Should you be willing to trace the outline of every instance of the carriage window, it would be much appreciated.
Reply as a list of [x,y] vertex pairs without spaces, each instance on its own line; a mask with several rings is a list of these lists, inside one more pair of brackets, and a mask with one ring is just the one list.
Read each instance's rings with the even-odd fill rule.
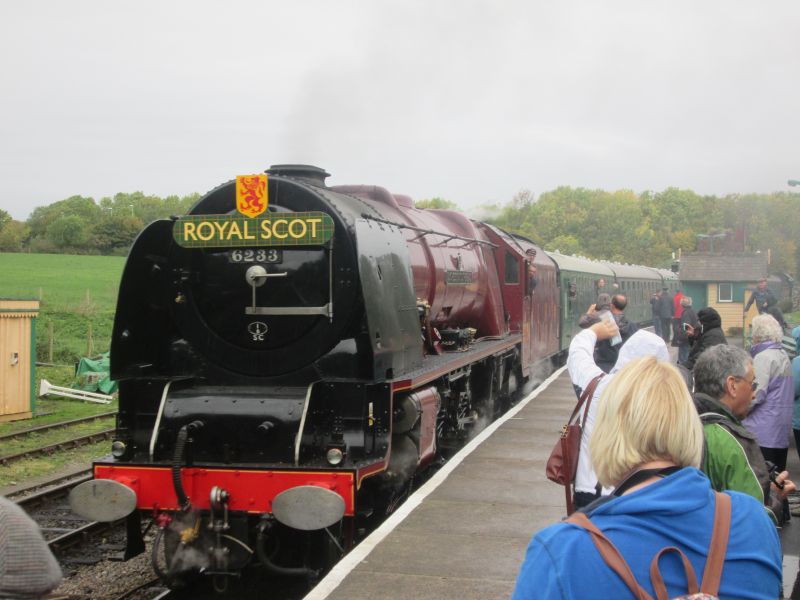
[[515,284],[519,283],[519,263],[517,257],[510,252],[507,251],[505,257],[505,284]]
[[570,300],[575,299],[577,296],[577,286],[575,282],[570,282],[568,288],[568,296]]
[[732,291],[732,283],[718,283],[718,302],[722,303],[725,302],[733,302]]

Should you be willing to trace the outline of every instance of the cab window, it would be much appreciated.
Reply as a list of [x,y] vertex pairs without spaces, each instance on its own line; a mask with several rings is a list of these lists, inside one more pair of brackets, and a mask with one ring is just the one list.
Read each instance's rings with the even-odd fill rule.
[[510,252],[506,250],[505,259],[505,284],[515,284],[519,283],[519,262],[516,256]]

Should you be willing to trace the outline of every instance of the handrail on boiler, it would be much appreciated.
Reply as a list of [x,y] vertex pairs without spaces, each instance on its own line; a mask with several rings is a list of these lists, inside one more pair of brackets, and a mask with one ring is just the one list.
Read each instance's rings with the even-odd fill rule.
[[467,242],[481,244],[496,248],[498,245],[486,240],[461,236],[450,233],[441,232],[429,229],[426,229],[404,224],[378,218],[364,213],[362,218],[390,225],[402,229],[408,229],[414,231],[420,232],[420,237],[427,235],[438,235],[446,238],[444,242],[454,239],[461,240]]

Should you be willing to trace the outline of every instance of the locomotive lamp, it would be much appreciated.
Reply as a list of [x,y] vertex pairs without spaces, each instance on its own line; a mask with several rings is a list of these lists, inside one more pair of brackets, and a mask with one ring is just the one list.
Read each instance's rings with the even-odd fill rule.
[[113,440],[111,447],[111,451],[112,455],[116,458],[120,458],[124,456],[126,452],[127,447],[124,441],[120,440]]
[[338,447],[333,447],[328,450],[326,454],[326,458],[329,464],[333,466],[337,466],[343,461],[344,457],[344,453],[342,449]]

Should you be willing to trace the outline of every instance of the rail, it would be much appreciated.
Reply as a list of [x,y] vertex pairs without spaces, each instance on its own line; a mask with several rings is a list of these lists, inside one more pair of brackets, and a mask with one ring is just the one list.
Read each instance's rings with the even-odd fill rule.
[[0,443],[9,441],[14,439],[21,438],[33,433],[43,433],[52,430],[71,426],[89,422],[100,419],[110,418],[117,415],[117,411],[102,413],[86,417],[39,426],[18,431],[0,436]]
[[22,459],[74,448],[94,443],[105,439],[109,439],[116,431],[116,427],[98,432],[66,440],[46,446],[32,449],[18,453],[0,457],[0,464],[5,465]]

